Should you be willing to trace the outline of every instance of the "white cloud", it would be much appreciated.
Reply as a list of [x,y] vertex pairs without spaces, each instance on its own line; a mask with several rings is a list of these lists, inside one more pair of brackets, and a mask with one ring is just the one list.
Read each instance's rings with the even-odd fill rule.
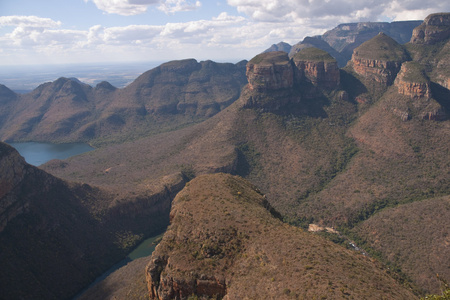
[[167,0],[162,2],[158,9],[166,13],[167,14],[172,14],[177,12],[186,11],[191,11],[197,9],[201,7],[201,2],[199,1],[194,1],[196,2],[191,1],[181,0]]
[[320,24],[324,28],[332,27],[344,22],[373,21],[379,20],[384,16],[388,16],[395,20],[408,19],[412,16],[422,19],[431,12],[450,11],[450,5],[448,1],[434,0],[425,1],[421,0],[360,0],[356,1],[352,0],[227,0],[228,4],[237,8],[239,12],[244,13],[249,16],[252,20],[264,22],[294,22],[299,23],[307,21],[316,24]]
[[103,42],[108,43],[110,42],[121,43],[133,41],[139,41],[142,43],[143,40],[150,41],[161,32],[163,26],[139,25],[131,25],[124,27],[112,27],[104,29],[103,34]]
[[[43,63],[50,61],[67,62],[88,62],[138,60],[168,60],[188,58],[236,61],[242,59],[250,59],[273,44],[282,41],[294,44],[300,41],[306,36],[319,35],[341,23],[382,19],[402,20],[409,19],[424,19],[429,13],[441,11],[450,11],[450,5],[445,2],[439,3],[435,0],[431,0],[426,3],[421,0],[361,0],[357,2],[345,0],[227,0],[229,4],[249,17],[231,15],[224,12],[214,17],[187,22],[169,23],[161,25],[132,25],[117,27],[93,26],[86,30],[71,30],[62,27],[61,22],[33,16],[18,16],[0,17],[0,27],[12,27],[12,29],[2,28],[2,32],[11,31],[0,36],[0,48],[2,52],[0,64],[29,63],[34,60]],[[109,13],[134,14],[144,11],[150,4],[168,13],[197,8],[200,3],[193,0],[89,0]]]
[[147,11],[148,6],[155,5],[159,4],[158,9],[168,14],[172,14],[178,12],[185,11],[189,11],[197,9],[201,6],[201,2],[197,0],[198,1],[180,0],[84,0],[85,2],[92,1],[97,7],[99,9],[107,13],[129,16],[141,14]]
[[138,15],[146,12],[148,6],[151,5],[157,4],[161,1],[157,0],[84,0],[85,2],[92,1],[97,7],[99,9],[107,13],[116,14],[127,16]]
[[26,28],[24,27],[41,28],[55,28],[61,25],[61,21],[55,21],[51,19],[47,18],[42,18],[35,16],[2,16],[0,19],[0,27],[9,26],[19,27]]

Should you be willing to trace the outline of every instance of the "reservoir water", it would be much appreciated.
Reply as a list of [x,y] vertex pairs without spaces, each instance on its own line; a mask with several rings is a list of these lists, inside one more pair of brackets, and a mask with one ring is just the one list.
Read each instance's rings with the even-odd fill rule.
[[95,149],[87,144],[83,143],[75,143],[55,144],[51,143],[29,142],[24,142],[22,143],[8,143],[13,147],[25,158],[26,162],[32,165],[37,166],[45,163],[50,160],[55,159],[64,159],[93,150]]
[[[85,143],[75,143],[59,144],[32,142],[26,142],[22,143],[7,143],[16,149],[23,156],[27,163],[36,166],[43,164],[52,159],[64,159],[93,150],[95,149]],[[162,237],[162,234],[148,238],[145,240],[129,254],[125,259],[113,266],[107,271],[93,282],[88,288],[93,286],[105,278],[113,272],[133,260],[143,257],[151,255],[155,248],[158,240]],[[77,296],[73,299],[77,299],[87,288]]]

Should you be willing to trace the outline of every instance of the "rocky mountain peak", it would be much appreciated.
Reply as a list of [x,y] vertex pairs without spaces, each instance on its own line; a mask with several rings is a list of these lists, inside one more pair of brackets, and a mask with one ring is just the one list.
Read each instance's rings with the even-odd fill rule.
[[450,13],[437,13],[430,15],[425,19],[423,23],[414,29],[410,42],[414,44],[434,44],[438,42],[446,39],[450,37]]
[[403,47],[390,37],[384,33],[380,32],[377,36],[364,43],[354,50],[352,58],[352,63],[354,71],[368,80],[378,82],[384,85],[391,85],[393,82],[403,62],[409,59],[408,55]]
[[386,98],[386,108],[391,111],[395,115],[399,117],[404,121],[412,119],[429,120],[443,120],[446,116],[445,110],[440,103],[434,99],[431,90],[431,83],[425,72],[423,67],[418,62],[410,61],[403,63],[399,72],[394,82],[394,85],[397,90],[398,95],[392,94]]
[[250,90],[260,91],[261,92],[286,88],[292,88],[294,81],[294,71],[293,66],[286,52],[277,51],[275,52],[269,52],[260,54],[256,56],[247,63],[246,72],[248,82],[248,86]]
[[422,68],[419,63],[415,62],[406,62],[402,64],[401,69],[397,76],[395,80],[395,85],[398,89],[399,93],[410,97],[414,99],[424,98],[428,99],[431,98],[431,94],[429,80],[426,76]]
[[304,48],[293,56],[294,63],[298,70],[301,77],[303,76],[313,84],[328,89],[334,89],[339,85],[340,81],[339,67],[337,61],[329,54],[325,51],[317,48]]

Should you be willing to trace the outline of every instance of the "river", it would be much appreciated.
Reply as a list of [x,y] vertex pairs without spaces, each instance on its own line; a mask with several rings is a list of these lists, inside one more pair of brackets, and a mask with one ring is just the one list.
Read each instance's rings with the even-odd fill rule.
[[[36,166],[43,164],[48,161],[54,159],[64,159],[93,150],[95,149],[86,144],[82,143],[56,144],[51,143],[29,142],[25,142],[23,143],[9,143],[12,147],[16,148],[19,154],[23,156],[27,163]],[[140,244],[123,260],[113,266],[99,277],[82,292],[73,298],[76,299],[84,292],[88,289],[104,279],[109,275],[132,260],[151,255],[156,246],[156,241],[162,237],[162,234],[148,238]]]

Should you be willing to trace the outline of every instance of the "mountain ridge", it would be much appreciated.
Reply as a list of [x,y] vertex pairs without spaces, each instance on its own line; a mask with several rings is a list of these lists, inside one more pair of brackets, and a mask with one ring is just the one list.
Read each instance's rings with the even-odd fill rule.
[[264,52],[269,51],[290,50],[288,52],[290,57],[302,49],[312,47],[318,48],[327,52],[337,60],[340,67],[344,67],[351,58],[354,49],[366,41],[376,36],[379,32],[383,32],[401,44],[409,42],[412,36],[414,28],[418,27],[424,21],[396,21],[394,22],[370,22],[348,23],[340,24],[333,29],[329,30],[322,35],[307,37],[303,40],[292,46],[290,48],[283,44],[282,48],[272,47],[268,48]]
[[[195,211],[174,208],[182,219],[196,213],[214,226],[218,220],[239,216],[240,209],[213,211],[210,215],[202,216],[215,207],[213,195],[221,190],[231,192],[209,174],[225,172],[244,177],[231,180],[254,196],[256,186],[267,202],[284,222],[281,226],[291,233],[303,231],[288,224],[307,229],[310,224],[333,228],[336,233],[330,233],[329,238],[347,245],[349,240],[366,251],[375,262],[379,260],[389,268],[387,272],[403,284],[412,286],[416,295],[440,290],[435,278],[436,271],[445,279],[450,275],[447,252],[434,249],[447,242],[448,230],[445,226],[448,207],[448,135],[449,131],[447,73],[441,71],[449,54],[447,39],[431,45],[413,44],[400,45],[381,35],[381,40],[388,40],[385,59],[380,59],[376,51],[360,52],[355,58],[381,62],[366,64],[363,72],[356,72],[353,61],[342,69],[330,68],[335,72],[325,72],[327,62],[335,62],[318,49],[303,49],[291,59],[285,52],[261,53],[247,63],[248,84],[240,91],[237,100],[202,122],[176,130],[151,134],[129,141],[106,145],[96,150],[64,161],[54,160],[40,167],[45,171],[63,179],[86,184],[109,193],[106,200],[92,203],[94,211],[105,208],[111,220],[139,235],[146,229],[145,222],[136,224],[132,221],[147,220],[154,200],[158,203],[155,213],[162,211],[160,223],[169,222],[168,208],[176,193],[187,187],[179,196],[188,193],[191,178],[199,196],[187,201],[199,209]],[[166,64],[164,68],[181,67],[179,75],[167,78],[154,75],[160,70],[151,71],[135,83],[145,95],[149,77],[165,82],[181,80],[185,82],[194,74],[195,83],[205,77],[195,73],[182,77],[183,68],[177,62]],[[169,243],[160,248],[196,247],[208,240],[200,239],[209,229],[192,222],[182,234],[194,244]],[[355,274],[347,274],[330,262],[322,262],[307,270],[317,271],[317,276],[328,276],[323,268],[330,267],[329,274],[340,273],[342,284],[353,282]],[[208,265],[211,273],[192,279],[205,289],[223,286],[222,269],[215,276],[213,265]],[[265,281],[279,297],[302,295],[294,286],[283,287],[282,282],[268,277]],[[220,251],[212,243],[197,251],[209,264]],[[255,272],[268,265],[255,250],[249,256],[260,260],[247,260],[250,272]],[[179,290],[173,283],[191,284],[191,278],[172,281],[163,274],[164,291]],[[414,232],[421,243],[428,243],[432,232],[435,239],[429,249],[402,237]],[[311,239],[334,249],[339,253],[349,253],[340,246],[334,245],[312,234]],[[405,220],[403,229],[390,230],[399,224],[389,216],[398,216]],[[427,83],[431,92],[422,93],[426,87],[410,88],[407,83]],[[376,37],[360,47],[383,45]],[[428,225],[420,223],[420,211],[425,208],[424,219],[434,221]],[[166,274],[177,274],[176,265],[168,264]],[[446,114],[438,118],[431,117],[437,107]],[[271,250],[265,254],[273,262],[280,260]],[[420,268],[411,268],[411,260],[428,259],[419,263]],[[236,189],[231,195],[246,198],[248,194]],[[326,287],[317,287],[318,296],[326,295]],[[392,60],[399,65],[392,72],[387,62]],[[143,109],[137,98],[131,110]],[[108,85],[102,84],[97,90],[112,90]],[[404,219],[408,211],[415,214],[409,221]],[[243,241],[229,244],[238,250]],[[347,288],[349,294],[356,293],[357,288]],[[259,295],[263,288],[248,291]],[[79,84],[75,82],[67,85],[69,90]],[[150,286],[149,294],[160,288]],[[217,216],[216,221],[208,220],[207,216]],[[120,122],[113,115],[109,122]],[[331,280],[331,287],[342,285]],[[233,239],[235,235],[228,233],[224,237]],[[328,88],[323,82],[335,82]],[[268,223],[281,221],[266,218]],[[255,229],[251,238],[259,237]],[[249,202],[249,210],[257,209]],[[282,273],[282,265],[274,264]],[[181,253],[191,260],[189,253]],[[384,74],[389,71],[389,81]],[[169,241],[174,234],[164,238]],[[396,275],[399,269],[404,275]],[[112,102],[120,108],[120,103]]]
[[123,89],[118,89],[106,82],[100,83],[94,88],[77,80],[62,77],[51,83],[44,83],[31,92],[23,95],[6,91],[0,94],[0,113],[3,117],[3,125],[0,129],[0,139],[11,141],[25,141],[29,140],[62,142],[85,141],[102,144],[109,143],[113,140],[126,140],[129,132],[137,136],[152,132],[159,132],[195,123],[215,114],[238,98],[241,88],[246,82],[244,71],[245,66],[243,62],[235,64],[206,61],[198,62],[192,59],[165,63],[143,74]]

